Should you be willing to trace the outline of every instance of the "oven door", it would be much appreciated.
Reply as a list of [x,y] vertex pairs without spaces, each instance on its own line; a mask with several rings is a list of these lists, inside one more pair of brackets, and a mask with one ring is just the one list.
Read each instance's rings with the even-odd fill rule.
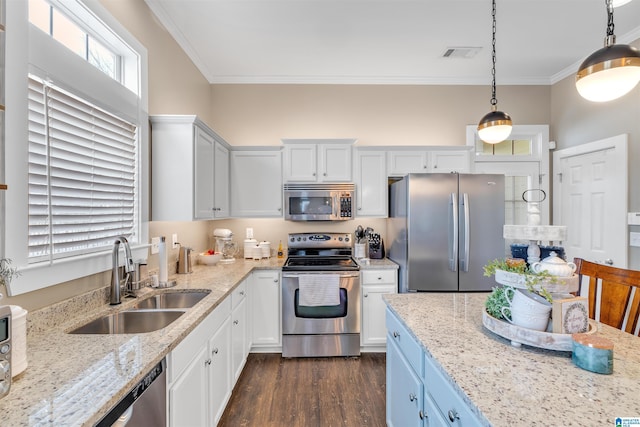
[[285,190],[284,198],[285,206],[285,220],[302,221],[318,220],[327,221],[340,220],[339,203],[339,193],[326,190]]
[[[356,333],[360,333],[360,285],[359,272],[350,272],[339,271],[335,272],[291,272],[283,273],[282,279],[283,335],[297,335]],[[309,274],[336,274],[340,276],[339,283],[340,300],[339,305],[325,306],[306,306],[300,304],[299,285],[300,276]]]

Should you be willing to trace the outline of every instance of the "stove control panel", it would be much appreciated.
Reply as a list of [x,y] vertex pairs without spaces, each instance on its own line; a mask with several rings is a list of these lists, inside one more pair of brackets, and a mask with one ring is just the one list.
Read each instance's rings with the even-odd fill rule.
[[289,233],[288,246],[290,248],[351,248],[353,240],[350,233]]

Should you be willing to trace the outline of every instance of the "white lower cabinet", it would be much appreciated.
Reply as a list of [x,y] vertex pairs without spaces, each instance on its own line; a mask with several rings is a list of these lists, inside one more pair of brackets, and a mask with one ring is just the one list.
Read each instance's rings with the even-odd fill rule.
[[176,427],[215,425],[220,418],[229,399],[233,386],[231,380],[231,332],[230,327],[231,299],[227,298],[167,356],[168,386],[167,397],[169,426]]
[[362,299],[362,316],[361,339],[361,345],[365,348],[369,346],[385,346],[387,333],[384,314],[386,306],[383,300],[383,295],[397,293],[397,269],[383,269],[381,270],[361,270]]
[[209,415],[210,407],[208,404],[207,394],[209,385],[207,360],[209,356],[206,345],[200,348],[195,357],[191,363],[174,383],[168,388],[169,426],[204,426],[209,424]]
[[388,331],[387,348],[387,400],[386,404],[387,422],[388,427],[429,427],[450,426],[460,427],[481,425],[471,409],[438,366],[436,361],[426,353],[413,336],[393,313],[387,309],[386,318]]
[[249,294],[251,325],[251,342],[253,351],[281,351],[282,342],[281,321],[281,295],[280,272],[275,270],[256,270],[252,275]]
[[232,302],[231,327],[232,357],[232,361],[233,383],[235,384],[243,368],[246,361],[250,346],[248,330],[247,311],[247,284],[248,280],[245,280],[234,290],[231,296]]
[[232,381],[231,362],[231,348],[229,344],[231,339],[230,335],[231,333],[230,320],[228,317],[224,323],[210,339],[208,345],[208,356],[210,361],[209,368],[209,382],[208,387],[209,393],[209,397],[208,401],[211,409],[212,421],[207,425],[216,425],[222,416],[233,389],[234,381]]

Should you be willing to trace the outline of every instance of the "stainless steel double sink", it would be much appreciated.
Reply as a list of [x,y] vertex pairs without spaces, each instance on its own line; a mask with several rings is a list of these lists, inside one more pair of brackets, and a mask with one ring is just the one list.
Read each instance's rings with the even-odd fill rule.
[[186,311],[208,295],[209,291],[171,291],[150,296],[139,301],[131,307],[115,313],[104,315],[70,331],[69,334],[128,334],[152,332],[164,328],[183,315]]

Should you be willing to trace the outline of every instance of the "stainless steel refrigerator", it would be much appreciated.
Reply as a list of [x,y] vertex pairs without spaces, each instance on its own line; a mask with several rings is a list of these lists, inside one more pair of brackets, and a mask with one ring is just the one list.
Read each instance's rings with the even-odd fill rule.
[[389,216],[387,226],[388,257],[399,265],[399,292],[424,291],[457,292],[474,291],[487,291],[496,285],[493,278],[483,276],[483,267],[489,260],[504,257],[505,249],[503,236],[504,214],[504,176],[491,174],[410,174],[397,180],[392,180],[389,185]]

